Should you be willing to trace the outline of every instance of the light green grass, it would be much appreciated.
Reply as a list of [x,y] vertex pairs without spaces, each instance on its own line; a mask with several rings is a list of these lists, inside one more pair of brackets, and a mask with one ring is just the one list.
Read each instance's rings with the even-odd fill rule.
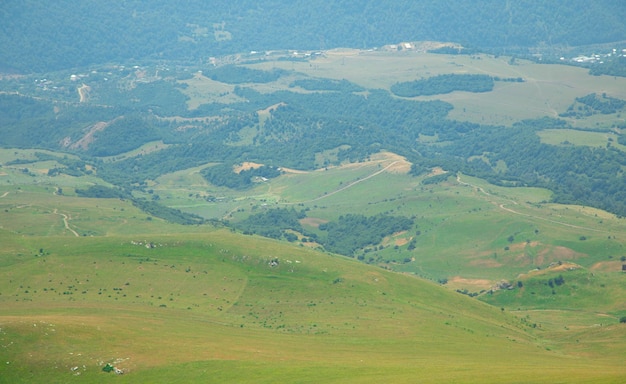
[[568,129],[559,130],[553,129],[540,131],[538,133],[543,143],[554,145],[572,145],[598,147],[605,147],[610,143],[614,146],[621,149],[625,148],[625,147],[617,143],[617,136],[615,133],[601,132],[596,132],[580,131]]
[[[595,92],[626,100],[626,79],[607,76],[590,76],[585,68],[554,64],[539,64],[517,59],[515,66],[509,63],[509,57],[495,57],[487,55],[443,55],[412,52],[367,52],[355,50],[334,50],[327,53],[325,57],[308,62],[292,62],[274,61],[256,64],[251,67],[267,70],[278,67],[314,77],[338,79],[346,79],[367,88],[388,89],[395,83],[450,73],[465,74],[484,74],[506,78],[523,78],[526,82],[497,82],[493,91],[484,93],[454,92],[450,94],[419,98],[424,100],[437,99],[449,102],[456,108],[450,113],[450,118],[485,124],[495,124],[510,125],[516,121],[547,116],[556,117],[567,110],[576,98]],[[613,123],[602,118],[592,117],[587,119],[570,120],[574,126],[585,127],[594,126],[598,123],[608,128]],[[280,84],[260,86],[274,90]]]
[[[114,380],[137,382],[213,380],[220,382],[347,382],[413,381],[508,382],[512,371],[519,382],[618,382],[625,373],[619,359],[623,350],[624,330],[616,321],[626,313],[621,299],[626,291],[618,260],[624,249],[624,221],[602,211],[583,207],[547,204],[550,192],[539,188],[503,188],[463,175],[435,185],[421,185],[423,178],[381,171],[390,161],[374,161],[314,172],[282,175],[249,191],[235,193],[214,189],[200,178],[196,168],[162,176],[152,186],[166,204],[209,204],[194,194],[220,192],[229,202],[211,203],[224,209],[230,204],[239,210],[232,219],[241,219],[263,206],[306,208],[309,218],[334,219],[343,213],[394,214],[415,218],[415,228],[383,241],[380,266],[436,279],[448,278],[451,289],[341,257],[206,226],[179,226],[148,218],[125,200],[77,198],[70,185],[88,185],[87,179],[41,177],[46,183],[33,184],[27,175],[21,184],[0,185],[0,326],[7,364],[0,364],[0,376],[14,382],[64,382],[74,379],[71,367],[79,366],[81,380],[98,383],[104,379],[100,363],[122,358],[127,375]],[[493,307],[452,291],[458,288],[480,291],[474,280],[507,281],[557,261],[577,263],[586,269],[565,276],[566,284],[553,295],[542,284],[532,296],[494,296]],[[417,238],[415,251],[393,246],[395,240]],[[601,328],[593,327],[600,314],[606,319]],[[280,258],[279,268],[267,265],[271,258]],[[64,195],[55,194],[57,186],[64,189]],[[452,283],[455,276],[466,280]]]
[[[497,382],[519,368],[520,382],[531,377],[519,367],[532,368],[532,379],[545,383],[558,377],[575,380],[610,379],[624,372],[600,354],[588,361],[545,350],[526,324],[504,312],[422,281],[338,258],[251,237],[245,238],[225,231],[211,232],[201,235],[151,235],[149,240],[159,245],[151,250],[131,242],[134,237],[85,238],[74,239],[45,237],[44,255],[23,254],[2,267],[0,324],[6,351],[2,375],[13,382],[51,382],[71,380],[73,367],[78,365],[82,380],[98,382],[108,375],[99,371],[104,362],[123,360],[116,364],[128,372],[117,380],[137,382],[214,379],[220,382],[251,382],[263,377],[260,382],[291,381],[371,382],[382,380],[409,382],[420,376],[426,383],[475,377],[476,382]],[[267,262],[270,257],[278,257],[282,263],[273,269]],[[591,367],[603,367],[602,374]],[[551,368],[559,365],[558,375]],[[38,240],[32,237],[30,247]]]

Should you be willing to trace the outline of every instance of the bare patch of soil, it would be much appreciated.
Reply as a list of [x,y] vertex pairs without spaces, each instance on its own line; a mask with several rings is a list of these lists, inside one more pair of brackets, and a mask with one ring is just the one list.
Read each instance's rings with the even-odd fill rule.
[[391,152],[381,152],[376,154],[371,157],[372,161],[379,162],[387,162],[389,161],[393,163],[387,168],[387,172],[398,174],[405,174],[409,172],[412,164],[404,157]]
[[257,113],[262,114],[268,114],[274,111],[278,108],[282,106],[286,106],[287,104],[283,102],[281,102],[276,104],[275,104],[265,109],[257,111]]
[[405,238],[400,238],[395,240],[395,245],[397,246],[401,246],[406,245],[409,241],[409,239]]
[[620,261],[602,261],[604,262],[599,262],[592,265],[590,269],[594,271],[611,272],[617,272],[622,271],[622,265],[625,264]]
[[465,278],[458,276],[454,276],[448,280],[448,285],[453,288],[472,288],[481,290],[482,289],[490,289],[494,283],[492,281],[485,279],[471,279]]
[[80,103],[82,103],[88,101],[90,95],[91,87],[83,83],[80,87],[76,88],[79,94],[79,99]]
[[440,167],[433,167],[429,175],[427,176],[437,176],[442,174],[449,173],[442,168]]
[[251,169],[255,169],[259,168],[263,166],[263,164],[256,163],[252,162],[245,162],[240,165],[233,168],[234,173],[239,173],[243,171],[246,171]]
[[557,261],[570,260],[574,260],[579,258],[585,256],[585,254],[579,253],[569,248],[561,246],[547,248],[541,251],[537,255],[537,261],[543,263]]
[[491,259],[478,259],[480,260],[475,260],[469,263],[473,266],[478,266],[488,268],[497,268],[502,266],[503,264],[495,260]]
[[90,144],[94,141],[94,137],[95,133],[104,130],[109,125],[115,121],[124,117],[119,117],[109,122],[99,122],[91,126],[83,137],[74,143],[71,143],[71,140],[69,138],[65,138],[62,142],[63,146],[69,147],[69,149],[78,149],[87,150]]
[[324,224],[328,222],[328,220],[323,220],[325,219],[306,217],[308,218],[301,219],[299,224],[317,228],[320,226],[318,225]]
[[306,171],[305,171],[293,169],[283,167],[279,168],[286,173],[299,174],[306,174],[310,172]]

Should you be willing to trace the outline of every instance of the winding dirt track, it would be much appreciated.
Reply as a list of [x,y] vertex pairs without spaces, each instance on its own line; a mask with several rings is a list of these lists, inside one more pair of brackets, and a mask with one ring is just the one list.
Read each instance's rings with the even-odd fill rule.
[[64,225],[67,230],[73,233],[76,237],[80,237],[80,235],[74,230],[69,226],[69,224],[68,220],[72,219],[68,215],[61,213],[60,214],[56,208],[55,209],[53,213],[62,216],[63,218]]
[[[596,232],[609,233],[608,231],[599,229],[580,226],[575,225],[555,220],[549,219],[542,217],[519,212],[505,206],[504,203],[497,204],[499,203],[489,198],[489,201],[503,210],[510,213],[534,219],[552,223],[568,227],[573,228]],[[481,187],[465,182],[461,181],[461,175],[457,173],[457,181],[459,184],[469,186],[489,197],[494,197],[486,191]],[[517,202],[512,200],[508,200],[511,204],[517,205]]]
[[343,191],[371,178],[376,176],[386,171],[401,161],[394,161],[388,165],[384,168],[369,175],[363,178],[353,182],[341,188],[329,193],[319,197],[306,201],[297,202],[291,203],[286,204],[295,204],[315,202],[333,195]]

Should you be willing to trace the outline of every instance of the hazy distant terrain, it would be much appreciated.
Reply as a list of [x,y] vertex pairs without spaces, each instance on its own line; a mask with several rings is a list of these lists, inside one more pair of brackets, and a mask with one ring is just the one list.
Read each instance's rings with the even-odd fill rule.
[[624,40],[626,35],[626,5],[619,1],[605,0],[591,2],[579,0],[537,4],[533,0],[515,1],[399,1],[388,3],[368,0],[348,1],[225,1],[188,1],[183,7],[177,2],[165,0],[153,1],[132,0],[121,3],[97,1],[74,2],[63,0],[49,4],[31,0],[19,1],[9,0],[4,3],[0,15],[0,69],[22,72],[57,70],[99,63],[156,60],[172,60],[192,62],[226,54],[283,49],[322,50],[337,47],[368,48],[401,41],[430,40],[455,42],[477,49],[490,49],[496,53],[525,52],[529,47],[566,48]]
[[626,118],[626,6],[620,2],[448,1],[396,1],[392,5],[370,1],[211,1],[151,1],[19,2],[10,0],[0,10],[0,382],[101,382],[116,366],[121,382],[426,382],[620,383],[626,374],[622,360],[626,350]]

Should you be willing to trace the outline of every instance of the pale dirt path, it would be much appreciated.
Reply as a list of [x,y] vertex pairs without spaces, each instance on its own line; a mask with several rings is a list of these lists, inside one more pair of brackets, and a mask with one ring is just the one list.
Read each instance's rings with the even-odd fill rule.
[[331,196],[338,193],[343,191],[371,178],[376,176],[386,171],[391,168],[398,163],[402,161],[394,161],[388,165],[384,168],[369,175],[363,178],[353,182],[341,188],[329,193],[319,197],[309,200],[305,201],[285,203],[280,203],[286,205],[290,205],[315,202]]
[[80,235],[74,230],[69,226],[69,224],[68,220],[69,220],[72,218],[67,215],[62,213],[58,213],[58,209],[55,208],[53,213],[56,214],[61,215],[63,218],[64,225],[67,230],[73,233],[76,237],[80,237]]
[[[383,168],[363,178],[353,182],[341,188],[329,193],[319,197],[312,199],[303,201],[293,202],[279,202],[278,205],[295,205],[299,204],[315,202],[326,198],[343,191],[356,185],[380,174],[390,169],[397,164],[404,162],[401,160],[396,160],[391,163]],[[227,218],[239,209],[239,206],[234,208],[223,216],[223,218]],[[271,185],[270,190],[271,192]]]
[[6,192],[2,195],[1,194],[0,198],[2,198],[6,197],[9,193],[8,191]]
[[[489,199],[490,202],[496,205],[501,209],[505,211],[513,214],[544,221],[568,227],[577,229],[581,229],[589,231],[599,232],[606,233],[611,233],[608,231],[599,229],[580,226],[575,225],[555,220],[549,219],[542,217],[519,212],[505,206],[504,202],[499,204],[496,201]],[[468,186],[472,187],[478,191],[489,197],[494,197],[490,194],[481,187],[465,182],[461,181],[460,177],[461,175],[457,173],[457,181],[459,184]],[[511,203],[517,205],[517,202],[511,200],[507,200]]]

